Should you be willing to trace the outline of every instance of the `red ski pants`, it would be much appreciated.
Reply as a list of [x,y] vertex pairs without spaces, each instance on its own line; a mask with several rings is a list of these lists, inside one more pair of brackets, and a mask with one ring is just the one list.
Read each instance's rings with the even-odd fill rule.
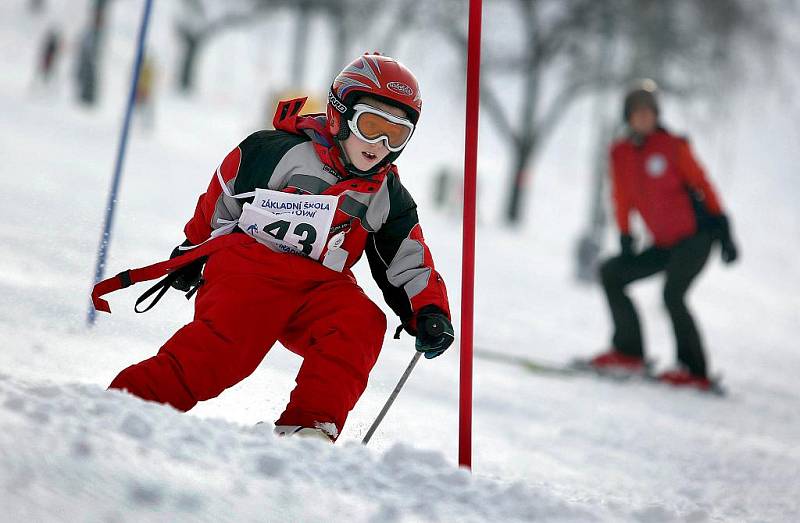
[[333,422],[341,432],[347,416],[365,389],[369,374],[380,352],[386,329],[386,316],[363,292],[350,274],[334,272],[311,260],[292,255],[275,253],[256,242],[215,251],[209,258],[204,273],[205,282],[197,294],[194,320],[179,330],[162,346],[157,355],[125,369],[111,383],[110,388],[124,389],[143,399],[169,404],[185,412],[201,401],[215,397],[251,374],[277,340],[304,359],[289,403],[276,424],[311,426],[318,422]]

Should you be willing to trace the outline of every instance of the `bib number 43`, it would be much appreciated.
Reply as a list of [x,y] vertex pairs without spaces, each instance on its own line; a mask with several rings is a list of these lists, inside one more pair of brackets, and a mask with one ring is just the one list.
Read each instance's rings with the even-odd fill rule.
[[[303,255],[310,255],[312,251],[318,235],[316,230],[313,225],[303,222],[295,224],[291,233],[299,238],[296,242],[301,247]],[[262,228],[263,232],[280,241],[284,241],[292,225],[289,221],[279,220],[266,225]]]
[[253,203],[244,203],[239,221],[239,227],[258,241],[274,251],[290,254],[299,254],[318,260],[323,251],[337,205],[338,197],[331,195],[308,195],[288,193],[258,188]]

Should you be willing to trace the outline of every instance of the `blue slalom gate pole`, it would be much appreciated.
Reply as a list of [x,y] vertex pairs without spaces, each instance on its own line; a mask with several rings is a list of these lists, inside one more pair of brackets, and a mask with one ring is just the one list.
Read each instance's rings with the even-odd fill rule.
[[[129,129],[135,100],[135,96],[143,58],[145,41],[152,7],[152,0],[145,0],[138,35],[137,47],[126,111],[118,147],[112,183],[107,204],[103,231],[100,242],[95,272],[94,285],[103,279],[107,254],[108,250],[118,192],[127,145]],[[96,312],[90,299],[87,320],[87,325],[90,327],[94,325],[96,317]]]

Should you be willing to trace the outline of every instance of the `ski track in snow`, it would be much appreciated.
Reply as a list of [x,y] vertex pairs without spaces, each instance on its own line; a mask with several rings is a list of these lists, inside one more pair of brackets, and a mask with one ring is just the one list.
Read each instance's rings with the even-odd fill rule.
[[[730,394],[725,399],[641,383],[609,383],[590,378],[554,378],[478,359],[475,364],[474,477],[456,468],[458,383],[457,350],[419,365],[368,448],[358,444],[412,355],[412,341],[388,339],[366,390],[336,446],[273,437],[270,425],[286,404],[300,360],[277,345],[250,378],[187,414],[104,389],[119,369],[150,356],[177,328],[191,319],[191,307],[179,293],[170,294],[149,314],[135,315],[130,308],[146,284],[111,295],[112,316],[102,315],[92,332],[83,327],[133,39],[136,3],[112,5],[110,23],[103,105],[91,112],[75,107],[65,84],[51,100],[26,89],[42,22],[26,18],[21,1],[0,6],[0,156],[0,197],[6,221],[0,232],[0,505],[8,521],[246,521],[487,521],[800,521],[800,395],[798,387],[800,316],[799,226],[796,208],[800,185],[791,163],[775,165],[767,152],[748,147],[748,133],[740,131],[739,162],[720,185],[723,202],[730,206],[744,257],[734,270],[721,269],[716,254],[690,296],[710,349],[711,371],[722,372]],[[573,285],[571,270],[573,243],[582,226],[586,166],[577,162],[572,131],[583,122],[569,119],[539,162],[528,227],[513,232],[484,222],[479,229],[476,296],[476,345],[517,355],[562,362],[602,348],[609,330],[600,290]],[[110,273],[163,259],[182,238],[182,226],[223,155],[254,128],[209,81],[191,102],[165,91],[157,107],[157,127],[152,135],[133,128],[108,265]],[[442,149],[461,155],[460,133],[427,141],[424,133],[435,131],[427,118],[398,165],[419,204],[425,232],[449,288],[454,312],[459,304],[460,226],[449,217],[429,210],[426,173],[434,169]],[[661,306],[658,280],[635,287],[650,352],[663,368],[673,361],[671,334]],[[174,51],[170,13],[155,9],[151,41]],[[497,139],[482,135],[483,175],[505,174],[491,163]],[[426,89],[426,118],[453,98],[448,90]],[[246,66],[232,78],[239,97],[253,98]],[[365,266],[355,271],[367,293],[383,304]],[[480,209],[487,210],[502,196],[486,181]],[[421,69],[422,85],[436,85],[437,74]],[[241,46],[233,36],[208,52]],[[64,18],[73,38],[81,21]],[[62,63],[61,80],[68,81],[67,63]],[[776,130],[772,142],[792,134]],[[696,149],[707,159],[701,135]],[[769,166],[769,175],[747,176]],[[51,1],[66,11],[73,3]]]

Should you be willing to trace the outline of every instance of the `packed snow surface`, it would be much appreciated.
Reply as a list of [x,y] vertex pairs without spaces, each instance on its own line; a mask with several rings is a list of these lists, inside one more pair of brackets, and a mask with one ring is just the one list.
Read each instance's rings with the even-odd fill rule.
[[282,441],[272,435],[272,425],[267,423],[246,427],[218,419],[201,419],[92,385],[28,384],[3,375],[0,379],[2,496],[5,517],[12,521],[85,520],[124,521],[142,519],[197,520],[328,521],[341,519],[379,521],[457,520],[462,521],[511,521],[533,518],[585,521],[594,515],[554,497],[542,487],[482,478],[471,478],[467,471],[453,467],[439,451],[416,449],[405,443],[397,443],[378,454],[353,441],[336,448],[321,441],[298,438]]
[[[140,4],[113,3],[104,65],[103,103],[89,111],[74,105],[68,60],[61,64],[55,89],[29,89],[36,49],[47,22],[28,16],[21,0],[0,6],[0,196],[4,219],[0,240],[0,502],[3,521],[690,521],[800,521],[800,310],[798,134],[792,119],[770,106],[729,105],[739,119],[716,125],[685,119],[667,103],[666,114],[687,125],[732,217],[743,255],[736,267],[723,269],[716,253],[690,295],[708,346],[712,372],[721,374],[730,393],[724,398],[654,385],[535,375],[514,367],[476,359],[474,403],[474,472],[457,468],[458,347],[435,360],[420,362],[368,448],[359,443],[413,354],[413,340],[388,338],[364,396],[353,411],[338,443],[273,437],[271,424],[286,404],[300,360],[278,344],[250,378],[187,414],[104,389],[120,369],[148,357],[193,314],[180,293],[169,294],[152,313],[137,316],[131,309],[144,284],[110,296],[113,315],[102,315],[93,330],[84,325]],[[561,363],[605,348],[610,330],[600,289],[574,283],[572,253],[587,211],[591,149],[582,112],[571,114],[538,163],[525,227],[509,230],[497,224],[504,188],[505,147],[490,131],[481,135],[481,204],[476,287],[476,342],[479,347]],[[182,228],[220,159],[248,133],[262,126],[263,67],[274,47],[252,45],[254,37],[278,42],[289,21],[269,30],[236,31],[207,50],[198,94],[188,100],[173,94],[164,71],[153,130],[134,125],[118,204],[108,273],[162,260],[182,238]],[[443,163],[460,164],[462,131],[445,126],[464,107],[457,82],[449,84],[420,41],[403,44],[398,54],[417,67],[426,97],[421,127],[399,163],[403,179],[419,203],[424,232],[450,291],[457,329],[459,323],[460,225],[449,213],[434,211],[429,195],[433,171]],[[649,352],[661,369],[673,363],[672,341],[656,278],[633,289],[644,321]],[[176,52],[169,9],[156,8],[150,42],[162,65],[171,64]],[[82,17],[67,16],[74,2],[51,2],[61,9],[69,47],[75,44]],[[383,303],[365,267],[359,267],[359,281],[376,302]],[[224,52],[242,58],[240,66],[229,70]],[[770,124],[752,127],[753,117]]]

